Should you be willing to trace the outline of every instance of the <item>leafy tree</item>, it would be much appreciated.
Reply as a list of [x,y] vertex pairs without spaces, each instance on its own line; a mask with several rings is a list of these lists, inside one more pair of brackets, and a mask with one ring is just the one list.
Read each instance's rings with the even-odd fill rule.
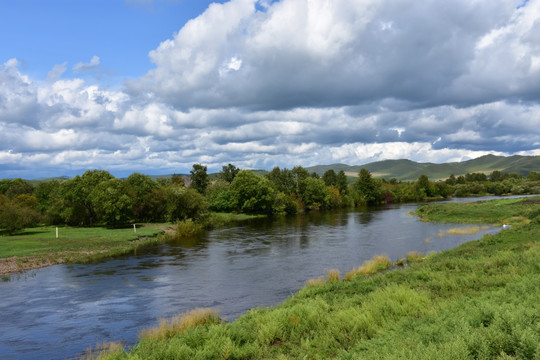
[[316,172],[312,172],[310,175],[311,178],[320,179],[320,177]]
[[335,185],[339,191],[340,195],[344,195],[348,193],[348,187],[347,178],[344,171],[342,170],[340,171],[339,171],[336,177],[336,185]]
[[126,194],[130,197],[132,204],[132,209],[133,215],[137,221],[148,221],[152,218],[151,201],[151,195],[154,190],[158,188],[158,184],[148,176],[138,173],[133,173],[125,180],[126,190]]
[[97,220],[105,222],[108,225],[114,225],[123,224],[132,218],[133,198],[127,195],[126,186],[122,180],[115,178],[111,178],[111,179],[103,181],[97,184],[89,195],[89,199],[92,204],[95,214]]
[[32,185],[23,179],[18,178],[16,179],[6,179],[0,180],[0,194],[4,194],[10,198],[13,198],[18,195],[23,194],[32,194],[34,189]]
[[322,178],[326,186],[336,186],[337,184],[337,176],[334,170],[333,169],[329,169],[323,174]]
[[207,187],[209,183],[209,178],[207,172],[207,167],[200,164],[194,164],[192,170],[190,171],[191,175],[191,183],[190,187],[196,190],[201,194],[204,194]]
[[294,173],[292,171],[285,168],[281,169],[278,167],[274,167],[272,171],[267,174],[266,176],[269,180],[273,182],[277,190],[284,193],[284,194],[288,195],[292,194],[296,192],[296,181]]
[[275,190],[271,181],[264,177],[257,175],[250,171],[242,170],[237,175],[231,184],[230,189],[231,201],[235,209],[247,213],[272,213],[275,196]]
[[230,184],[234,179],[240,170],[235,166],[229,163],[227,166],[223,166],[221,171],[219,174],[219,178]]
[[172,185],[166,189],[165,194],[167,206],[167,217],[169,221],[173,221],[191,219],[198,219],[208,211],[208,203],[204,196],[194,189],[183,187],[176,185]]
[[210,209],[217,211],[231,211],[232,207],[229,190],[230,184],[222,179],[218,179],[209,185],[206,191],[206,196],[210,204]]
[[420,175],[415,185],[417,192],[421,195],[418,197],[422,198],[426,196],[430,197],[434,195],[434,192],[432,190],[431,185],[427,176],[427,175],[423,174],[421,175]]
[[370,205],[376,204],[380,201],[381,195],[381,186],[379,182],[372,178],[371,173],[367,169],[363,168],[359,171],[359,176],[353,185],[353,188],[356,194],[357,203],[364,203]]
[[277,192],[274,202],[273,207],[273,213],[281,213],[294,214],[298,212],[298,207],[297,203],[294,198],[289,195],[285,194],[282,192]]
[[62,216],[68,224],[75,225],[87,225],[92,226],[98,218],[94,207],[94,203],[90,196],[95,187],[102,182],[115,178],[109,172],[101,170],[90,170],[85,172],[82,176],[77,176],[69,180],[62,184],[61,194],[63,202]]
[[170,183],[181,186],[185,186],[185,181],[183,177],[181,175],[177,174],[173,174],[170,180]]
[[0,193],[0,227],[8,231],[9,235],[13,235],[16,231],[21,230],[27,227],[32,226],[38,223],[40,219],[39,213],[36,208],[37,206],[37,200],[33,195],[23,194],[18,195],[14,199],[10,199],[6,196]]
[[446,184],[451,185],[455,185],[456,183],[456,178],[454,174],[451,174],[449,178],[445,180]]
[[323,180],[311,177],[310,177],[303,180],[304,186],[304,190],[301,196],[301,198],[304,203],[306,207],[314,207],[312,208],[326,207],[329,194],[329,191]]

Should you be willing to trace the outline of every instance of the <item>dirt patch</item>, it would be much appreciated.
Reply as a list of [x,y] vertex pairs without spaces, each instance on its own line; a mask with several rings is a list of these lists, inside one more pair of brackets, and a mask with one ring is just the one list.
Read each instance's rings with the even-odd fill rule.
[[107,250],[92,251],[86,250],[81,251],[67,251],[40,256],[31,256],[19,257],[15,256],[7,258],[0,258],[0,276],[4,276],[22,272],[29,270],[37,269],[49,266],[66,263],[71,258],[75,255],[90,255],[106,253]]

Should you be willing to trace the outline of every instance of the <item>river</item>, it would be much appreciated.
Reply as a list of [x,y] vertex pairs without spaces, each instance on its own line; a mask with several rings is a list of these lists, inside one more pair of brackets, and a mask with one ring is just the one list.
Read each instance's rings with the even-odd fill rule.
[[258,219],[236,226],[209,232],[199,239],[157,245],[140,250],[135,254],[89,264],[57,265],[13,276],[7,281],[0,282],[0,359],[74,359],[86,349],[106,340],[121,341],[132,346],[137,340],[137,334],[141,329],[157,324],[158,318],[166,317],[198,307],[211,307],[217,309],[223,317],[231,321],[251,308],[277,305],[302,287],[307,279],[321,276],[329,269],[340,269],[341,275],[378,254],[387,254],[393,261],[403,257],[410,251],[432,252],[452,248],[464,242],[479,238],[485,234],[498,232],[498,228],[488,228],[472,235],[438,235],[449,228],[466,226],[426,223],[409,214],[418,205],[405,204],[387,206],[367,211],[314,212],[308,214],[270,219]]

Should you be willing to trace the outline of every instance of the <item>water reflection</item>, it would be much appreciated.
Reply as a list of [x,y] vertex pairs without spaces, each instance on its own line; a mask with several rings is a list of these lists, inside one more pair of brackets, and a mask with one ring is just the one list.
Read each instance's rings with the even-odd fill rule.
[[219,309],[225,318],[232,320],[250,308],[276,305],[303,286],[307,279],[323,275],[327,269],[338,268],[342,274],[378,254],[387,254],[393,261],[413,250],[422,252],[437,251],[449,248],[497,229],[484,229],[473,235],[448,235],[438,238],[437,233],[456,226],[424,223],[407,213],[416,207],[412,205],[395,205],[368,211],[316,212],[303,215],[251,220],[243,226],[235,226],[210,232],[203,237],[178,241],[146,248],[132,255],[92,264],[55,266],[33,272],[34,276],[14,276],[11,281],[0,283],[0,358],[5,359],[49,359],[74,357],[89,347],[105,340],[118,340],[133,344],[142,328],[156,324],[158,317],[166,317],[197,307],[211,307]]

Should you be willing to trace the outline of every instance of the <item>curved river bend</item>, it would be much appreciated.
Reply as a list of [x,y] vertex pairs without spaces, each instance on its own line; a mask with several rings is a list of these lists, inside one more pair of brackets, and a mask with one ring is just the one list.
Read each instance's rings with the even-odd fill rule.
[[410,251],[430,252],[452,248],[466,241],[479,238],[485,234],[498,232],[496,228],[485,229],[473,235],[447,235],[439,238],[439,232],[457,225],[424,223],[407,213],[417,208],[414,204],[389,206],[369,211],[320,212],[275,219],[262,219],[245,223],[241,226],[212,231],[199,240],[163,244],[141,250],[137,254],[91,264],[77,265],[58,265],[11,277],[9,281],[0,282],[0,359],[58,359],[75,358],[87,349],[105,340],[123,341],[129,345],[136,343],[138,332],[143,328],[155,325],[159,317],[167,317],[197,307],[210,307],[218,309],[224,318],[232,320],[251,308],[277,305],[302,287],[307,279],[324,275],[326,270],[336,268],[343,274],[377,254],[386,254],[393,260],[403,257]]

